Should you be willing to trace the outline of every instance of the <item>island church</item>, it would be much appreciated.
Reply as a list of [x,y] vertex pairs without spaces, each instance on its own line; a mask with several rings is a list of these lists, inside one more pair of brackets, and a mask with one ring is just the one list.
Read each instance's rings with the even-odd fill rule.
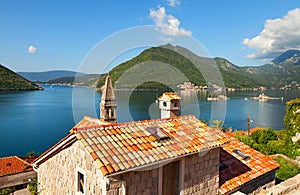
[[103,90],[100,105],[100,119],[85,116],[82,120],[71,129],[69,134],[41,155],[33,163],[33,167],[38,175],[38,194],[88,195],[92,194],[109,195],[127,195],[143,194],[147,195],[206,194],[231,194],[239,191],[246,194],[254,194],[275,184],[275,170],[280,166],[275,161],[238,141],[215,128],[210,127],[192,115],[184,116],[179,116],[180,98],[176,92],[165,92],[158,98],[161,115],[161,119],[116,123],[116,101],[110,77],[108,76]]

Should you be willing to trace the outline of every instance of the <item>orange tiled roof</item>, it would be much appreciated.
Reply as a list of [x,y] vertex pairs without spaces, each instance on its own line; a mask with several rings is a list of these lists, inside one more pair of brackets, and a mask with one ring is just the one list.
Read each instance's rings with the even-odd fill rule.
[[[73,131],[92,157],[104,175],[127,170],[154,163],[167,159],[177,158],[183,155],[199,152],[204,149],[218,147],[223,144],[228,140],[223,133],[208,126],[193,116],[181,116],[175,118],[151,120],[106,125],[90,128],[74,128]],[[162,132],[170,138],[159,141],[158,138],[152,135],[146,129],[149,128],[159,128],[161,132]]]
[[[230,132],[226,132],[226,134],[231,136],[235,136],[235,134],[240,135],[238,136],[248,135],[248,131],[246,130],[235,130],[237,131]],[[255,128],[250,129],[250,134],[251,134],[257,131],[258,130],[263,130],[267,128],[257,127],[253,127]]]
[[171,100],[174,99],[179,100],[182,98],[175,92],[165,92],[158,98],[157,99],[159,100],[164,99]]
[[[21,159],[22,157],[15,156],[12,156],[8,157],[0,158],[0,176],[2,176],[14,174],[28,171],[33,170],[30,164],[31,163],[26,162],[25,160]],[[32,158],[24,158],[27,159],[32,160]]]
[[[231,141],[227,144],[222,147],[220,154],[220,162],[225,166],[220,169],[219,177],[220,183],[219,190],[220,194],[227,194],[236,190],[241,186],[252,180],[269,172],[276,169],[280,166],[277,162],[255,150],[237,140],[233,137],[229,137]],[[246,155],[250,157],[245,160],[240,156],[233,151],[237,149]]]

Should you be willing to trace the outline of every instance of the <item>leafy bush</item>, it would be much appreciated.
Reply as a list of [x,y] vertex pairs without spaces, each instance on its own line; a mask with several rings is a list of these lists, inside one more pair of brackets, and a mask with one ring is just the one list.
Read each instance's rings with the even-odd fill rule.
[[281,180],[285,180],[294,176],[300,173],[300,168],[297,166],[291,163],[280,157],[276,157],[274,160],[278,162],[281,166],[280,167],[276,172],[276,177]]
[[284,142],[286,142],[292,139],[291,138],[288,134],[287,131],[288,130],[283,129],[285,130],[279,130],[275,131],[276,134],[278,138],[278,140],[280,140]]
[[14,192],[15,190],[15,188],[5,188],[1,190],[0,191],[0,195],[8,195]]
[[289,101],[289,102],[286,103],[286,114],[284,118],[284,122],[286,127],[287,132],[290,136],[294,136],[296,132],[300,132],[300,98]]
[[34,194],[33,195],[37,194],[37,181],[38,180],[34,179],[33,180],[29,182],[28,187],[28,191],[32,193],[30,194]]
[[282,150],[284,147],[285,143],[281,141],[275,140],[270,140],[267,144],[265,149],[265,153],[269,155],[277,154],[281,154],[286,153]]
[[253,146],[255,143],[253,139],[251,137],[247,136],[237,136],[237,133],[235,136],[238,140],[251,147],[253,147]]
[[275,135],[274,130],[270,129],[265,129],[267,130],[258,130],[250,135],[250,136],[256,143],[261,144],[267,144],[269,141],[274,140],[278,140],[278,138],[276,134]]
[[278,133],[275,131],[271,129],[267,129],[265,130],[259,130],[253,133],[249,136],[238,136],[236,133],[236,138],[240,141],[258,151],[266,155],[279,154],[283,154],[293,159],[300,155],[299,148],[300,150],[300,144],[296,142],[296,143],[291,142],[291,138],[285,130],[283,130]]

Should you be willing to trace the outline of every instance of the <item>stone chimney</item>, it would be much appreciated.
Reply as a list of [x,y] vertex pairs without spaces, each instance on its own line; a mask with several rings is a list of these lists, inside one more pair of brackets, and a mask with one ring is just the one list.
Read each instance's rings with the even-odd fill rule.
[[114,94],[114,90],[112,84],[110,76],[108,75],[106,78],[105,84],[103,87],[101,100],[100,105],[100,120],[107,122],[112,122],[112,123],[116,122],[116,99]]
[[171,118],[177,116],[179,116],[180,104],[181,97],[175,92],[164,92],[158,99],[159,104],[159,108],[161,111],[161,118]]

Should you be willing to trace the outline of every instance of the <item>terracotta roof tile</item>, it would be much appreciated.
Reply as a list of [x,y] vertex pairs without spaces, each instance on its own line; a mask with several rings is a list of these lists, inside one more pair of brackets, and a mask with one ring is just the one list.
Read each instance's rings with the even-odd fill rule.
[[[160,119],[148,121],[141,121],[99,126],[97,121],[93,127],[92,118],[88,118],[89,122],[87,127],[80,125],[81,128],[74,128],[72,132],[74,133],[90,154],[104,175],[139,167],[151,163],[155,163],[170,158],[201,151],[202,150],[220,146],[229,141],[223,133],[219,131],[207,126],[195,117],[193,116],[182,116],[168,119]],[[159,129],[170,137],[160,141],[153,135],[146,130],[149,127],[161,128]]]
[[102,166],[100,169],[102,173],[102,174],[107,175],[109,173],[105,166]]
[[3,176],[8,175],[25,172],[33,170],[31,165],[30,163],[34,161],[35,158],[23,157],[13,156],[9,156],[11,157],[6,157],[0,158],[0,177]]
[[[222,146],[220,154],[220,162],[225,166],[220,169],[219,190],[220,194],[228,194],[237,190],[241,186],[252,180],[269,172],[276,169],[280,166],[277,162],[255,150],[237,140],[233,137],[227,134],[226,134],[230,141],[228,144]],[[238,150],[249,157],[245,159],[241,156],[233,151]]]
[[175,92],[166,92],[162,94],[163,95],[156,99],[161,100],[170,100],[175,99],[180,100],[181,99],[179,95]]

